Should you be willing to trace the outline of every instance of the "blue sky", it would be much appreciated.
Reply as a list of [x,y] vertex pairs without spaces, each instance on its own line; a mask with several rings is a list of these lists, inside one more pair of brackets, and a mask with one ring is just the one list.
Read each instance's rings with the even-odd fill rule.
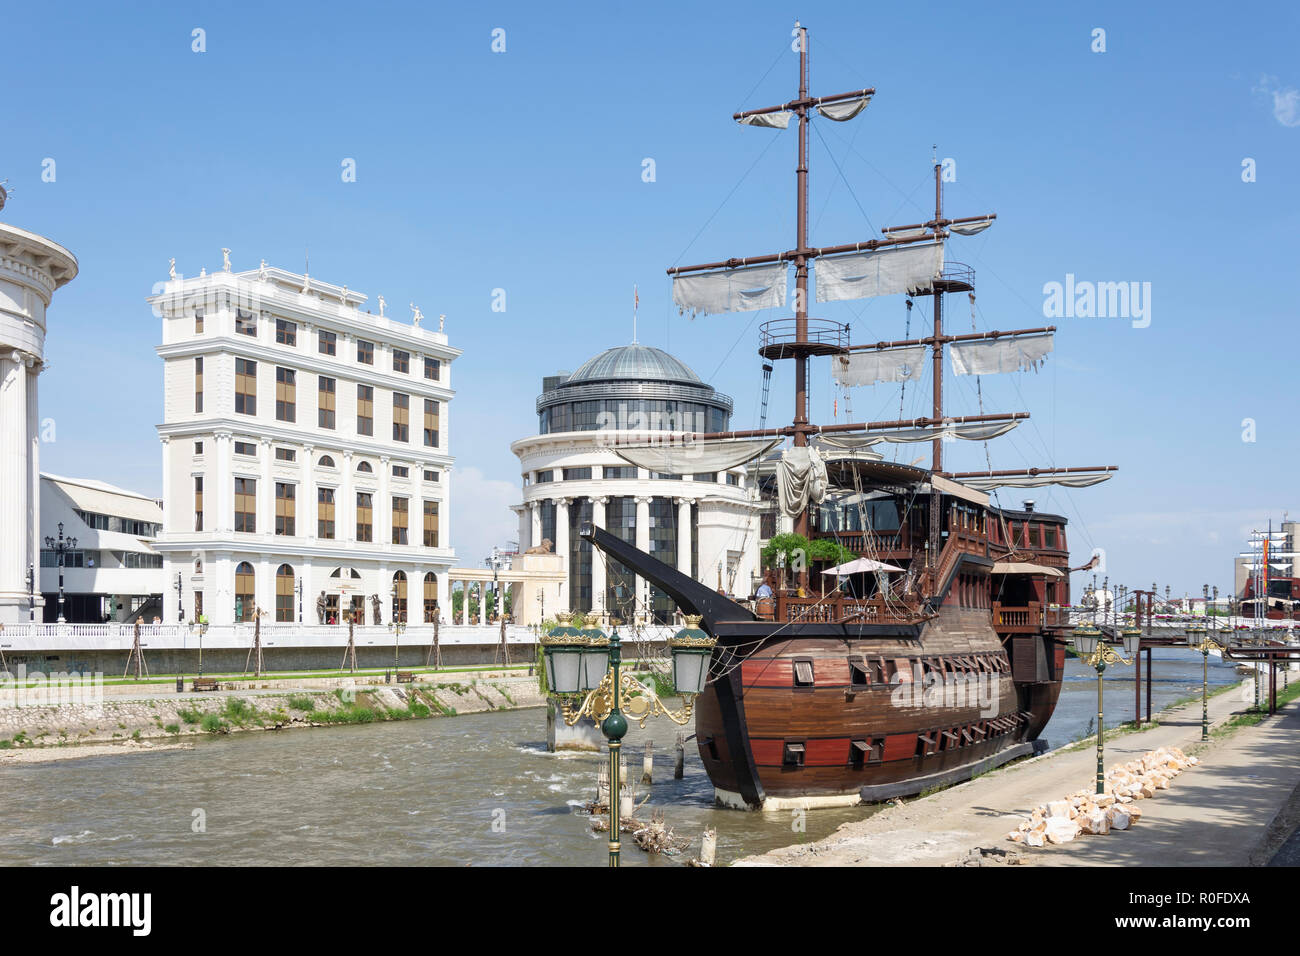
[[[1297,7],[1266,2],[1229,17],[1220,5],[1179,3],[1176,13],[1126,4],[747,4],[745,10],[689,4],[612,5],[246,4],[23,4],[5,12],[8,94],[0,150],[0,174],[16,188],[4,220],[61,241],[79,257],[82,274],[55,297],[41,387],[42,415],[55,419],[57,440],[43,449],[43,469],[160,493],[161,362],[153,352],[161,330],[144,301],[174,255],[183,274],[218,268],[226,245],[238,270],[268,262],[300,272],[308,248],[313,276],[439,315],[459,348],[452,433],[458,505],[452,541],[469,564],[512,537],[519,471],[508,442],[534,432],[540,378],[631,339],[631,286],[640,285],[640,341],[671,350],[736,401],[735,427],[756,425],[761,381],[755,331],[768,312],[686,319],[673,310],[666,266],[788,249],[793,244],[794,133],[736,127],[730,113],[792,98],[798,75],[789,35],[796,16],[811,28],[814,94],[876,86],[879,95],[856,122],[813,124],[812,244],[870,239],[884,225],[918,221],[931,208],[931,150],[957,161],[945,206],[954,215],[998,212],[998,224],[978,238],[954,239],[948,255],[976,267],[979,329],[1042,326],[1044,283],[1065,279],[1151,282],[1151,326],[1138,330],[1125,318],[1060,319],[1057,350],[1040,372],[982,379],[987,411],[1030,410],[1031,422],[991,445],[993,466],[1119,464],[1121,476],[1095,489],[1033,493],[1039,508],[1069,515],[1075,555],[1105,547],[1113,581],[1199,592],[1202,582],[1231,586],[1231,559],[1251,527],[1300,507],[1293,478],[1300,463],[1291,407],[1300,109]],[[899,298],[821,306],[814,313],[852,323],[860,340],[903,337],[904,304]],[[813,373],[814,420],[847,419],[824,359]],[[854,393],[854,418],[894,418],[900,403],[896,386]],[[978,411],[973,380],[949,378],[949,414]],[[791,368],[777,368],[769,422],[789,419]],[[954,452],[954,468],[982,468],[985,450],[975,443]],[[966,301],[949,298],[949,328],[970,330]],[[905,396],[905,415],[924,413],[928,379]],[[341,182],[342,159],[356,159],[357,183]],[[206,53],[191,52],[192,29],[206,30]],[[490,310],[494,288],[507,290],[507,311]],[[491,52],[493,29],[505,29],[506,52]],[[1105,29],[1106,52],[1091,52],[1093,29]],[[56,160],[56,181],[40,180],[45,157]],[[1242,182],[1244,159],[1255,160],[1257,181]],[[1255,420],[1256,441],[1242,442],[1244,418]],[[655,182],[642,181],[643,159],[655,160]]]

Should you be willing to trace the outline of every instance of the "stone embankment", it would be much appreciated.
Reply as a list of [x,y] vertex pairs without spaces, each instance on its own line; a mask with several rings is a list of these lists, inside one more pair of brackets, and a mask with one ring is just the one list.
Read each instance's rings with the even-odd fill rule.
[[333,688],[281,686],[271,693],[262,687],[214,694],[190,694],[132,699],[106,698],[100,702],[0,707],[0,763],[37,760],[42,750],[56,760],[77,752],[77,745],[85,745],[85,755],[103,755],[105,744],[127,745],[121,749],[157,749],[138,746],[146,743],[163,744],[198,735],[412,719],[539,706],[546,704],[535,677],[473,677],[457,674],[462,680],[433,680],[401,685],[372,685],[336,680]]

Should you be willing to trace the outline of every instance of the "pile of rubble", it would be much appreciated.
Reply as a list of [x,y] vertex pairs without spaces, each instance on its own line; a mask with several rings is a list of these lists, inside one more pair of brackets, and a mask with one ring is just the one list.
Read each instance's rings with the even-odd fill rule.
[[1196,765],[1199,761],[1175,747],[1162,747],[1128,763],[1108,770],[1104,779],[1105,794],[1098,794],[1080,791],[1063,799],[1035,808],[1029,818],[1008,834],[1009,840],[1031,847],[1065,843],[1082,834],[1106,834],[1113,830],[1125,830],[1142,818],[1142,811],[1137,801],[1154,797],[1158,791],[1168,789],[1172,780],[1184,770]]

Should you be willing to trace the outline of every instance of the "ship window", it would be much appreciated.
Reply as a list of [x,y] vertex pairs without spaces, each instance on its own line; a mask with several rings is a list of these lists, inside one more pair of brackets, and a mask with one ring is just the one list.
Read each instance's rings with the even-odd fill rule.
[[787,742],[784,747],[783,762],[784,766],[796,766],[801,767],[805,765],[805,746],[803,742]]
[[866,761],[870,751],[870,744],[865,740],[852,740],[850,750],[850,764],[853,769],[862,769]]
[[987,730],[986,726],[982,721],[971,728],[974,734],[979,740],[983,740],[987,735]]
[[794,662],[794,685],[797,687],[812,687],[814,684],[813,665],[811,660],[798,660]]
[[870,682],[870,666],[867,662],[860,658],[851,658],[849,662],[850,666],[851,687],[866,687]]
[[1043,546],[1048,549],[1057,549],[1057,531],[1055,527],[1045,525],[1043,529]]
[[942,732],[943,741],[942,744],[942,750],[949,750],[959,746],[959,736],[954,730],[946,730]]
[[974,740],[970,727],[965,727],[960,730],[964,743],[969,744],[974,742]]
[[936,735],[932,733],[930,734],[917,734],[917,741],[916,756],[924,756],[938,752]]

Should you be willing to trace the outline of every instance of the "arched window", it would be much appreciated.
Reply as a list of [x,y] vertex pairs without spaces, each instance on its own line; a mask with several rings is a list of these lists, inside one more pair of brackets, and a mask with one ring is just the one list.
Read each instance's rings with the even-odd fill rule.
[[294,610],[295,584],[294,570],[289,564],[282,564],[276,571],[276,602],[275,621],[280,622],[293,622],[295,618]]
[[393,603],[391,612],[393,621],[403,623],[407,622],[407,578],[404,572],[399,570],[393,575]]
[[439,608],[437,597],[437,581],[435,573],[429,572],[424,575],[423,592],[423,608],[424,614],[423,619],[425,623],[432,623],[437,620]]
[[367,461],[361,461],[358,465],[356,469],[358,473],[364,473],[368,474],[373,473],[373,468]]
[[240,622],[253,620],[255,583],[253,566],[247,562],[242,562],[236,567],[235,578],[235,621]]
[[317,464],[321,467],[332,468],[336,467],[335,463],[332,457],[328,455],[322,455]]

